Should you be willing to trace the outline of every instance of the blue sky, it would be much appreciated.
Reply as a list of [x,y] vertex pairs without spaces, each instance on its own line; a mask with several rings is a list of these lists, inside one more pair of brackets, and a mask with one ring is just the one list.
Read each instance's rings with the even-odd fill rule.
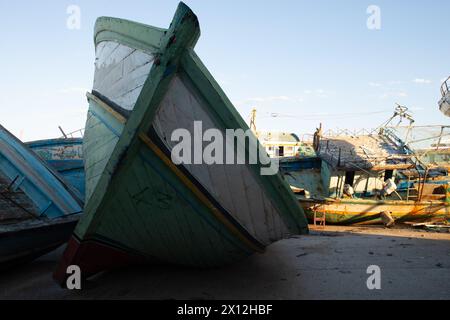
[[[377,1],[352,0],[280,1],[238,1],[192,0],[186,2],[199,17],[202,33],[196,51],[242,115],[247,120],[253,106],[258,109],[257,129],[290,131],[300,134],[312,132],[321,121],[326,129],[376,127],[389,117],[396,102],[406,105],[411,109],[418,124],[449,124],[449,120],[438,111],[439,89],[441,81],[450,75],[450,43],[447,38],[450,1]],[[170,0],[122,1],[91,0],[87,1],[19,1],[0,1],[0,18],[2,41],[0,89],[0,123],[24,140],[59,137],[58,124],[68,131],[74,131],[84,126],[87,109],[85,93],[92,85],[94,65],[93,27],[97,16],[115,16],[167,28],[179,1]],[[78,5],[81,10],[81,30],[69,30],[66,26],[68,5]],[[366,23],[369,16],[366,12],[368,5],[378,5],[381,11],[381,30],[368,30]],[[275,113],[279,114],[277,118],[270,117]]]

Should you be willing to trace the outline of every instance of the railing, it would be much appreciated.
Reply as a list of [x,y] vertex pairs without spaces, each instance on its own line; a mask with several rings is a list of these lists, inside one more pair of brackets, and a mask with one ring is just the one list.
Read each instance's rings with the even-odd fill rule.
[[449,92],[450,77],[446,79],[441,86],[441,93],[443,97]]
[[312,134],[306,133],[302,135],[300,141],[303,143],[308,143],[306,144],[310,143],[312,144],[314,140],[314,134]]
[[[406,145],[406,143],[395,134],[390,128],[386,127],[382,128],[381,128],[379,132],[379,135],[384,137],[395,146],[398,148],[403,149],[405,149]],[[410,154],[410,150],[406,150],[406,153]]]
[[69,133],[65,133],[63,129],[59,126],[59,129],[63,135],[61,138],[61,139],[78,138],[83,138],[84,134],[84,128],[80,129],[77,130]]
[[374,129],[357,129],[353,130],[345,129],[334,129],[336,130],[329,129],[322,134],[322,137],[333,137],[346,136],[350,136],[348,137],[354,136],[371,135],[376,130]]

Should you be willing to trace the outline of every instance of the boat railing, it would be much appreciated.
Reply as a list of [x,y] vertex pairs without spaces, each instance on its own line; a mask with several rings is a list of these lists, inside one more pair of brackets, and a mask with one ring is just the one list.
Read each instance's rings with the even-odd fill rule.
[[450,77],[446,79],[441,86],[441,92],[443,98],[449,91],[450,79]]
[[69,133],[66,133],[60,126],[59,129],[63,135],[61,138],[61,139],[78,138],[83,138],[84,134],[84,128],[80,129],[77,130]]

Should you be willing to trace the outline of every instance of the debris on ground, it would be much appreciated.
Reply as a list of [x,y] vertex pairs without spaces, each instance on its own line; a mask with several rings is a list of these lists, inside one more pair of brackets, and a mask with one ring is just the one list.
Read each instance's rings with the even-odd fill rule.
[[418,228],[423,229],[427,231],[450,233],[450,224],[448,220],[442,219],[438,219],[440,220],[432,220],[425,222],[411,224],[413,228]]
[[379,215],[381,215],[381,219],[384,225],[388,228],[392,227],[395,225],[395,221],[392,217],[392,212],[388,211],[384,211]]

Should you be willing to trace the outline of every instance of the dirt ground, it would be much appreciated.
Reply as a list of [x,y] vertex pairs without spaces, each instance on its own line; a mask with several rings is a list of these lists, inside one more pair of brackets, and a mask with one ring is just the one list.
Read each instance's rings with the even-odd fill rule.
[[[438,233],[405,229],[387,229],[380,227],[340,227],[328,226],[324,229],[312,228],[310,235],[293,237],[270,246],[265,254],[253,256],[238,264],[226,268],[207,270],[189,269],[171,266],[140,266],[104,273],[86,282],[81,291],[70,291],[59,288],[52,280],[51,275],[63,250],[58,250],[29,264],[0,274],[0,299],[199,299],[395,299],[450,299],[450,233]],[[379,266],[381,273],[381,290],[369,290],[367,286],[367,268],[372,265]]]

